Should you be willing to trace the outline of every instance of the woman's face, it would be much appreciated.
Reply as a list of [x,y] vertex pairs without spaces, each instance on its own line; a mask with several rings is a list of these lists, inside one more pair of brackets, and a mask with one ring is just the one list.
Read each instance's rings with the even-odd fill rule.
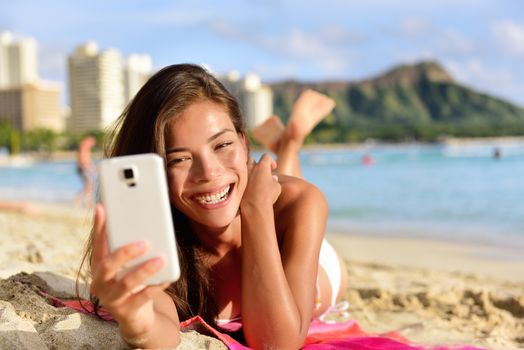
[[201,101],[191,105],[175,120],[168,127],[166,141],[166,151],[170,196],[171,202],[194,222],[212,228],[222,228],[230,224],[237,215],[241,199],[247,183],[247,162],[248,158],[247,149],[244,137],[237,133],[231,120],[225,108],[210,101]]

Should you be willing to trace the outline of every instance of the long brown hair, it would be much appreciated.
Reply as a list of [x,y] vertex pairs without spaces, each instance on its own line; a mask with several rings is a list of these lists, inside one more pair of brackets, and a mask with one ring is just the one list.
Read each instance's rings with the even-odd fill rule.
[[[245,125],[237,101],[217,79],[200,66],[189,64],[178,64],[163,68],[150,78],[119,117],[108,135],[105,150],[105,156],[109,157],[154,152],[165,158],[165,137],[167,128],[172,120],[180,116],[183,111],[192,104],[204,100],[208,100],[223,106],[228,113],[238,133],[245,135]],[[209,324],[215,324],[215,320],[218,315],[218,309],[212,288],[212,283],[199,243],[191,231],[187,217],[172,205],[172,213],[175,224],[178,251],[181,268],[181,277],[166,290],[174,301],[181,321],[200,314]],[[87,243],[80,271],[87,261],[91,263],[93,229]],[[95,295],[90,296],[97,314],[99,302]]]

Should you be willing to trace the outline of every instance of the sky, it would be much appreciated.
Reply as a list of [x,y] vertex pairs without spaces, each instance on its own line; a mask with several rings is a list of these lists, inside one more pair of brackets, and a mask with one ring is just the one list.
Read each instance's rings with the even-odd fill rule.
[[353,81],[376,76],[398,64],[413,63],[423,60],[437,60],[460,83],[507,100],[524,107],[524,1],[520,0],[292,0],[125,0],[34,0],[0,1],[0,30],[9,30],[17,37],[31,37],[37,40],[39,52],[39,73],[41,78],[67,84],[67,57],[80,45],[90,40],[96,41],[101,49],[116,48],[125,56],[134,53],[146,53],[151,55],[155,69],[174,63],[191,62],[205,65],[218,75],[235,69],[241,74],[256,73],[267,83],[289,79],[304,81]]

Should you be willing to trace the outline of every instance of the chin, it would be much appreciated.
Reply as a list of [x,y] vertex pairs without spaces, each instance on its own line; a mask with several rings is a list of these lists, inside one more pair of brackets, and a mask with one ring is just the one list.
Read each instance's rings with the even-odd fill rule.
[[190,220],[199,225],[204,226],[210,229],[224,229],[228,227],[236,218],[239,214],[239,203],[230,203],[227,207],[216,209],[208,210],[210,209],[197,208],[197,210],[184,211],[183,210],[184,214],[188,216]]
[[205,226],[212,228],[225,228],[231,224],[239,214],[238,206],[235,208],[230,208],[230,210],[223,211],[210,214],[206,216],[202,222]]

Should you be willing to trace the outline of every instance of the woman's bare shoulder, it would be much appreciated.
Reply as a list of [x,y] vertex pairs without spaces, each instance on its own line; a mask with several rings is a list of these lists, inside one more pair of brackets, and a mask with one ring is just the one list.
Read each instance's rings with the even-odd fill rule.
[[319,204],[320,205],[325,205],[326,200],[322,192],[317,187],[303,179],[279,174],[278,178],[282,188],[281,193],[275,205],[275,210],[287,210],[307,204],[311,201]]
[[292,236],[295,234],[303,235],[317,231],[315,227],[319,228],[318,233],[322,236],[324,225],[327,219],[328,207],[326,199],[322,192],[314,185],[302,179],[293,177],[278,175],[280,184],[281,182],[282,190],[280,195],[274,206],[275,224],[277,235],[281,242],[289,232]]

